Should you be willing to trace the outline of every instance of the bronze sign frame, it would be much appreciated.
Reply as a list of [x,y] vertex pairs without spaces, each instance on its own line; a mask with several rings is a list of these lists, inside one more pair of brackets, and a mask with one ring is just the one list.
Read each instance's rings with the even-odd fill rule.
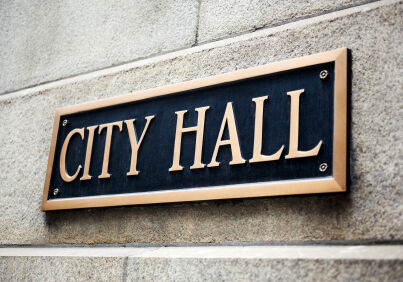
[[[41,210],[45,211],[54,210],[112,206],[192,201],[235,198],[306,194],[318,193],[346,192],[347,156],[347,47],[335,50],[250,68],[162,87],[154,88],[125,95],[77,105],[60,108],[56,110],[43,195]],[[335,62],[334,100],[333,155],[333,176],[319,178],[229,185],[151,192],[133,193],[48,200],[48,195],[57,139],[61,116],[93,110],[136,101],[219,84],[285,71],[330,62]]]

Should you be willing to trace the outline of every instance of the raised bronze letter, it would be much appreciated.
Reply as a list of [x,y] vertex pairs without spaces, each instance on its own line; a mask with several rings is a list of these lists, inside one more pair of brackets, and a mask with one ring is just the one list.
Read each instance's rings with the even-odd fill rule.
[[206,110],[210,108],[208,105],[204,107],[197,108],[194,110],[198,112],[198,121],[196,126],[192,127],[183,128],[183,123],[184,115],[188,110],[179,111],[175,112],[177,116],[177,122],[174,148],[173,161],[171,168],[169,168],[169,171],[176,171],[183,170],[183,168],[180,164],[181,140],[182,138],[182,133],[187,132],[196,131],[196,139],[194,159],[194,164],[189,169],[194,169],[203,168],[205,165],[201,163],[203,140],[204,129],[205,115]]
[[137,137],[134,126],[135,119],[125,120],[125,123],[128,131],[131,147],[132,152],[131,157],[130,171],[127,174],[127,176],[138,175],[139,173],[136,168],[137,162],[138,151],[141,145],[143,139],[147,130],[151,120],[156,116],[152,115],[153,116],[147,116],[145,119],[147,120],[139,141]]
[[269,98],[267,96],[259,97],[251,99],[256,103],[255,123],[254,134],[254,138],[253,157],[248,161],[251,163],[269,161],[277,160],[279,159],[284,148],[284,145],[274,154],[268,156],[261,153],[262,149],[262,142],[263,120],[263,115],[264,101]]
[[82,166],[80,164],[78,167],[74,175],[70,176],[66,171],[66,154],[68,146],[69,143],[72,136],[77,133],[81,135],[81,139],[84,139],[84,128],[78,129],[80,128],[77,128],[71,131],[70,131],[68,135],[67,135],[62,147],[61,151],[59,167],[60,167],[60,174],[62,178],[65,182],[70,182],[74,180],[77,177]]
[[308,151],[298,151],[299,129],[299,100],[300,94],[304,92],[304,89],[297,90],[288,92],[287,91],[287,95],[291,97],[290,120],[290,132],[289,149],[289,153],[285,157],[286,159],[306,157],[312,156],[316,156],[318,153],[322,144],[322,140],[320,140],[318,144],[312,149]]
[[118,126],[121,133],[122,129],[122,121],[118,121],[120,122],[115,122],[104,124],[99,126],[99,129],[98,134],[102,133],[102,129],[107,128],[105,142],[104,155],[101,175],[98,176],[99,179],[110,178],[110,174],[108,172],[109,159],[110,151],[111,140],[112,136],[113,126]]
[[80,179],[81,180],[90,180],[92,177],[89,173],[90,166],[91,160],[92,151],[94,135],[94,132],[98,125],[93,126],[87,127],[87,129],[89,133],[88,137],[86,153],[85,160],[83,175]]
[[[215,147],[211,162],[208,165],[208,167],[215,167],[219,166],[219,162],[216,161],[216,159],[220,146],[225,145],[230,145],[232,154],[232,161],[228,164],[232,165],[245,163],[245,161],[242,157],[237,132],[234,115],[233,111],[232,102],[228,102],[226,108],[219,133]],[[229,140],[222,140],[222,137],[226,124],[228,125],[229,135]]]

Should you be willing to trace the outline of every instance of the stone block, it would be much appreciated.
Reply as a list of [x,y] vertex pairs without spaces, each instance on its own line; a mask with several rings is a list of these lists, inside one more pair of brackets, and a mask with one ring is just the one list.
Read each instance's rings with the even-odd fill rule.
[[198,3],[196,0],[138,1],[121,0],[117,1],[93,1],[3,1],[0,7],[0,70],[0,93],[16,90],[58,79],[117,65],[143,57],[180,48],[188,47],[194,44],[197,20]]
[[0,248],[0,281],[400,281],[403,275],[402,245],[354,246],[340,246],[318,245],[316,246],[256,246],[162,247],[158,248],[140,247],[16,247]]
[[208,259],[188,258],[129,258],[128,262],[127,277],[127,281],[375,281],[398,281],[402,279],[403,275],[403,262],[398,260],[383,261],[369,260],[307,260],[299,259],[295,260],[283,259],[242,259],[232,258],[216,259],[212,258]]
[[[400,1],[381,1],[233,38],[134,63],[129,66],[78,77],[0,97],[0,223],[0,244],[94,243],[152,243],[156,244],[238,242],[279,242],[345,240],[403,240],[403,219],[401,156],[402,149],[401,112],[403,83],[401,78],[402,68],[402,25],[403,6]],[[351,135],[350,167],[351,175],[349,192],[341,194],[330,194],[215,201],[62,211],[44,213],[39,210],[41,201],[55,110],[59,107],[130,93],[135,91],[193,79],[334,49],[347,46],[352,52]]]
[[260,28],[271,26],[279,25],[299,19],[346,8],[364,3],[369,1],[357,0],[338,0],[334,1],[306,0],[299,1],[285,0],[276,1],[264,0],[251,1],[247,0],[201,0],[198,34],[198,42],[202,42],[226,37],[244,32],[253,31]]
[[29,256],[10,256],[6,257],[0,257],[0,281],[123,281],[124,273],[124,264],[125,258],[99,257],[63,257],[39,256],[35,257]]

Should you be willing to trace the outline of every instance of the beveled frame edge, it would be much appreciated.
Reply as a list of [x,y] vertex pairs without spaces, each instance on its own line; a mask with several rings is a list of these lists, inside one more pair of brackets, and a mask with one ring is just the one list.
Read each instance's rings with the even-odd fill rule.
[[[111,98],[60,108],[56,110],[43,194],[41,211],[69,209],[158,203],[181,202],[203,200],[238,198],[306,194],[318,193],[341,192],[346,191],[347,141],[347,48],[338,49],[250,68],[166,86],[149,89]],[[172,190],[165,191],[95,196],[48,200],[48,195],[60,119],[64,115],[77,113],[136,101],[205,87],[249,78],[333,61],[335,62],[334,95],[333,164],[333,176],[321,178],[277,181],[273,182],[227,185],[210,187]]]

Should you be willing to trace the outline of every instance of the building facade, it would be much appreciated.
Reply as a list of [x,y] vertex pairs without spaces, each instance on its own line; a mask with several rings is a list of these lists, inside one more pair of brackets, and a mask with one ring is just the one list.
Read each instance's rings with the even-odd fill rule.
[[[0,280],[38,280],[177,281],[224,280],[321,281],[334,280],[397,281],[403,279],[403,238],[402,131],[401,127],[403,82],[403,8],[402,1],[392,0],[371,1],[351,0],[323,1],[310,0],[298,1],[218,1],[208,0],[126,1],[1,1],[0,9]],[[121,95],[336,49],[343,47],[350,49],[351,87],[349,92],[348,155],[348,191],[343,193],[236,199],[53,211],[40,211],[55,112],[57,108]]]

